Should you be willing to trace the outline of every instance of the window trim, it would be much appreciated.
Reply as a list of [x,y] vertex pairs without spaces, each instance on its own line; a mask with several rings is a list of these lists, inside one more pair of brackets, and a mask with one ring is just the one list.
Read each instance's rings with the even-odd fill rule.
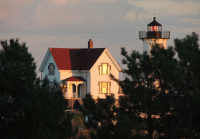
[[[102,81],[98,83],[99,89],[99,94],[111,94],[111,82],[106,82]],[[103,87],[102,89],[102,84],[105,83],[106,83],[106,93],[102,93]],[[108,86],[109,86],[109,87],[108,88]]]
[[[98,66],[99,74],[100,75],[109,75],[111,71],[111,65],[108,64],[110,63],[100,63],[102,64]],[[107,64],[107,67],[106,74],[103,74],[103,64]]]

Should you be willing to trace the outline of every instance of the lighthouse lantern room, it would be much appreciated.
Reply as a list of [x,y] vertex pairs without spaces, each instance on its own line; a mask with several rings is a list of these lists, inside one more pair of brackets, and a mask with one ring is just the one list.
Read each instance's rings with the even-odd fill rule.
[[166,50],[166,42],[169,38],[170,40],[170,31],[162,31],[162,25],[156,21],[156,18],[154,17],[152,22],[147,25],[147,32],[143,31],[139,31],[139,40],[140,38],[143,42],[143,52],[145,52],[145,51],[149,54],[151,49],[153,45],[158,44],[161,46],[163,46]]

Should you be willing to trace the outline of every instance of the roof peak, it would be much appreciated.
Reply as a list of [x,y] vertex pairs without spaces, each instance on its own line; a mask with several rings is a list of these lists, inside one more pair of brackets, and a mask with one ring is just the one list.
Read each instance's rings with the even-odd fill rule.
[[153,21],[146,26],[163,26],[161,24],[156,21],[156,17],[153,17]]

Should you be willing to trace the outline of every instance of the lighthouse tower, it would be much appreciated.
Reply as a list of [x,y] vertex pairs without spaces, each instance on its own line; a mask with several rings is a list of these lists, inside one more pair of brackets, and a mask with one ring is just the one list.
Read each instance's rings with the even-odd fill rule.
[[143,52],[147,51],[147,54],[149,54],[151,50],[153,45],[158,44],[161,46],[163,46],[166,50],[166,43],[168,39],[169,41],[170,37],[170,31],[162,31],[162,25],[156,21],[156,18],[154,17],[152,22],[147,25],[147,32],[143,31],[139,31],[139,40],[140,38],[143,42]]

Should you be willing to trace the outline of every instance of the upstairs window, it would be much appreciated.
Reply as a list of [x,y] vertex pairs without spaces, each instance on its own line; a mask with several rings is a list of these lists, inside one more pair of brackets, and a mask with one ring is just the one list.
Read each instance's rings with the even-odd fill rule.
[[101,94],[110,93],[110,82],[99,82],[99,93]]
[[53,63],[50,63],[48,67],[49,76],[50,75],[55,75],[55,67]]
[[108,65],[108,63],[102,63],[99,67],[99,74],[102,75],[110,74],[111,67],[112,66]]

